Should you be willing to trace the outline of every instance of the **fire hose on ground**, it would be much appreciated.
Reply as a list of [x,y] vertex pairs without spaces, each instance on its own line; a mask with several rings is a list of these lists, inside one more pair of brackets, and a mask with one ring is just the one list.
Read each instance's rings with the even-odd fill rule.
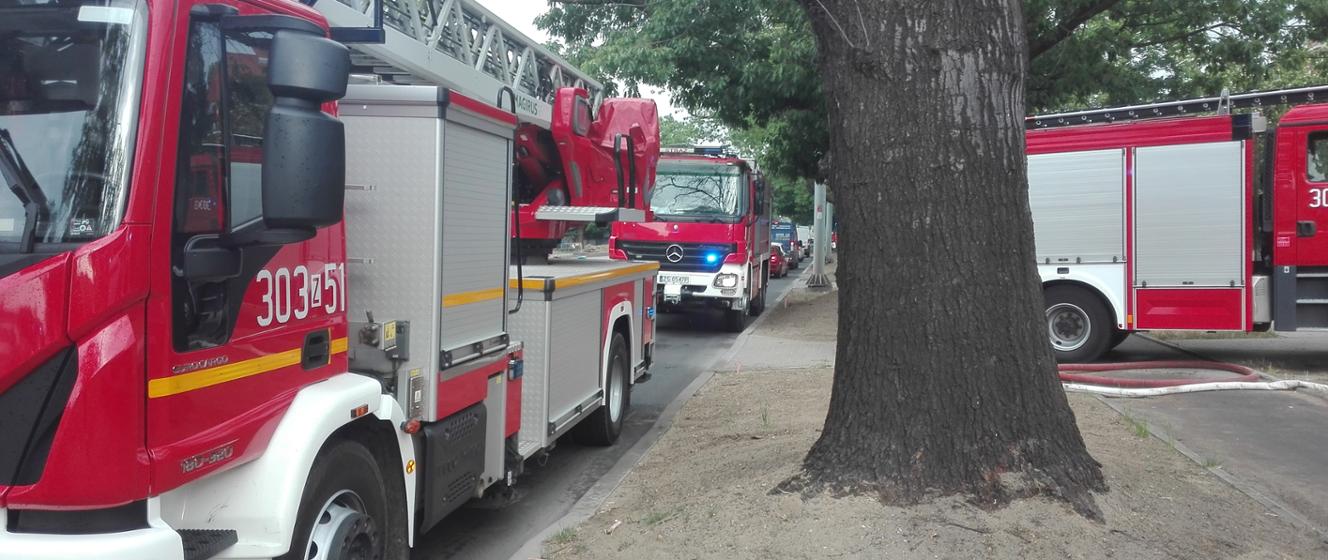
[[[1323,384],[1297,380],[1278,380],[1245,366],[1221,362],[1168,360],[1101,364],[1062,364],[1058,370],[1065,391],[1091,393],[1111,397],[1135,398],[1199,392],[1229,390],[1289,390],[1304,389],[1328,397],[1328,384]],[[1216,380],[1189,378],[1149,379],[1113,377],[1098,374],[1108,372],[1151,370],[1159,369],[1213,370],[1232,372],[1236,377]]]

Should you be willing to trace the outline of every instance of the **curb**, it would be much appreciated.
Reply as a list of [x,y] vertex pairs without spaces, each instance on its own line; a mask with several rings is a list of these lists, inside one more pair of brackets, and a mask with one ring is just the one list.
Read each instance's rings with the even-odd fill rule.
[[[772,313],[766,312],[752,321],[735,340],[729,349],[703,368],[702,372],[671,401],[666,406],[654,423],[629,450],[574,503],[568,512],[523,544],[519,550],[511,556],[511,560],[524,560],[541,558],[542,544],[556,533],[566,528],[575,526],[590,518],[596,511],[619,486],[630,472],[670,428],[676,415],[688,400],[712,379],[718,367],[731,361],[745,345],[755,331]],[[799,286],[806,287],[806,278],[801,273],[772,302],[778,304]],[[767,311],[774,309],[771,304],[767,303]]]

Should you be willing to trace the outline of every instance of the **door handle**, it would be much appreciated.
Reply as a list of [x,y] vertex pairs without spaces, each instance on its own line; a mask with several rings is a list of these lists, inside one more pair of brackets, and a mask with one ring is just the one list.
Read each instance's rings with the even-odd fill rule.
[[330,364],[330,332],[326,330],[320,330],[306,334],[301,354],[301,364],[304,370],[310,370]]
[[1314,221],[1297,221],[1297,237],[1311,237],[1315,235],[1317,231],[1317,223]]

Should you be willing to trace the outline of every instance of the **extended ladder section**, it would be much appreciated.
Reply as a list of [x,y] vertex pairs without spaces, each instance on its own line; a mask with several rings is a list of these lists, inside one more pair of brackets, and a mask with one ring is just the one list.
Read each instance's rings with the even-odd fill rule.
[[511,101],[522,120],[547,128],[550,124],[555,93],[559,87],[580,87],[587,90],[597,106],[602,96],[602,85],[535,41],[524,35],[473,0],[324,0],[314,4],[334,28],[365,28],[373,25],[375,12],[382,3],[385,42],[381,44],[351,43],[354,72],[374,75],[389,83],[440,85],[481,100],[501,104],[510,110],[505,92],[510,89],[514,97]]
[[1044,115],[1028,117],[1026,121],[1026,129],[1038,129],[1106,122],[1115,122],[1210,113],[1219,113],[1241,108],[1258,109],[1265,106],[1290,105],[1328,100],[1328,85],[1248,93],[1195,99]]

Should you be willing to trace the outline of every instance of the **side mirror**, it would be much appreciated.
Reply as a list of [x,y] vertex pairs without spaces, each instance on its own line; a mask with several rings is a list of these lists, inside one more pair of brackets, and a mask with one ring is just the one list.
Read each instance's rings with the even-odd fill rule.
[[179,266],[181,276],[192,283],[211,282],[218,282],[237,277],[242,273],[242,249],[229,246],[221,241],[219,235],[199,235],[191,238],[185,244]]
[[759,178],[755,180],[755,199],[757,208],[763,210],[765,205],[766,185],[764,179]]
[[590,130],[594,118],[589,99],[589,94],[583,88],[569,87],[563,87],[556,91],[550,130],[556,140],[570,139],[573,135],[585,136]]
[[262,177],[262,222],[232,235],[242,243],[277,244],[298,242],[314,237],[317,228],[341,222],[343,214],[345,179],[345,135],[343,123],[322,111],[322,105],[345,96],[350,70],[349,52],[346,47],[319,35],[291,29],[280,29],[274,32],[268,68],[268,88],[273,93],[274,103],[265,120]]

